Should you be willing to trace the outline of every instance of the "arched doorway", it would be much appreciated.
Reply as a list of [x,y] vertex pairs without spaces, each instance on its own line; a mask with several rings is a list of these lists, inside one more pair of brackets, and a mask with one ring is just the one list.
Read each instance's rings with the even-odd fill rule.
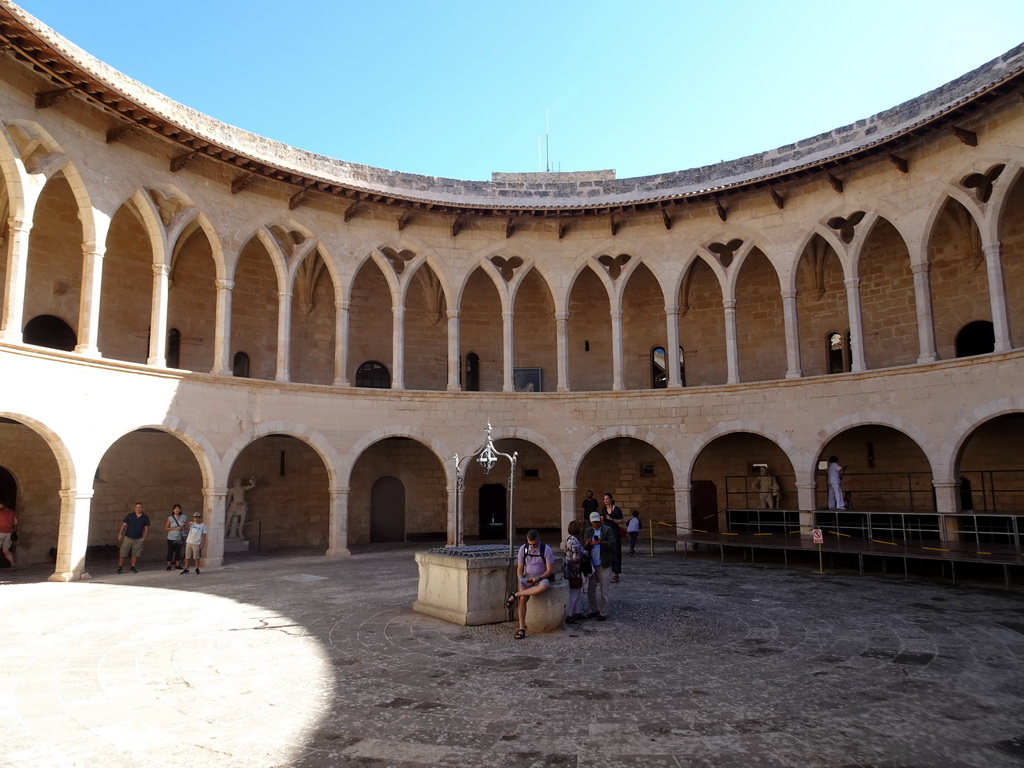
[[75,332],[68,323],[58,317],[50,315],[39,315],[30,320],[24,328],[23,337],[24,343],[65,351],[74,351],[77,344],[77,337]]
[[994,351],[995,347],[994,329],[992,322],[979,320],[967,324],[960,329],[955,340],[955,353],[957,358],[990,353]]
[[405,540],[406,493],[404,484],[397,478],[389,475],[379,478],[373,485],[371,491],[370,518],[370,543],[401,542]]

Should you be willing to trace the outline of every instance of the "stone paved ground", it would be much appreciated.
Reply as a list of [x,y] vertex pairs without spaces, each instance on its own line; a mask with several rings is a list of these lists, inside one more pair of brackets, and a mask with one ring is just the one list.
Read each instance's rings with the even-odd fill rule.
[[45,570],[0,571],[0,611],[6,620],[0,640],[0,765],[21,768],[194,766],[267,768],[335,766],[595,766],[880,766],[1024,766],[1024,593],[976,587],[729,565],[668,554],[627,559],[623,581],[613,587],[612,620],[513,641],[514,624],[461,628],[411,611],[417,588],[412,547],[332,560],[316,557],[253,559],[196,576],[165,572],[147,554],[141,574],[115,576],[106,564],[92,564],[93,581],[74,584],[47,583]]

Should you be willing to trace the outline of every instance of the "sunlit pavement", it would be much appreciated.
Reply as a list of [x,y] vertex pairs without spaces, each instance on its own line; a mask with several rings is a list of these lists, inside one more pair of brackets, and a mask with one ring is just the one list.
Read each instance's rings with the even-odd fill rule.
[[664,554],[626,558],[622,581],[612,587],[611,619],[513,641],[514,624],[463,628],[415,613],[416,569],[412,554],[424,545],[329,559],[313,557],[255,559],[183,576],[144,556],[141,573],[116,575],[108,564],[90,564],[91,581],[71,584],[45,582],[49,569],[0,570],[0,665],[0,765],[25,768],[188,766],[703,766],[1019,766],[1024,764],[1024,593],[940,583],[756,568]]

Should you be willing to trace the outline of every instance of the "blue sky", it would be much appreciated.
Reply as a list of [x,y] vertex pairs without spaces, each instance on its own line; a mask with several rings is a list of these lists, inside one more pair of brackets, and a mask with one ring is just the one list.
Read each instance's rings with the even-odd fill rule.
[[[553,171],[615,169],[620,178],[690,168],[767,150],[865,118],[958,77],[1024,41],[1024,1],[1015,0],[860,0],[854,4],[817,0],[717,0],[523,1],[514,3],[456,0],[371,2],[347,0],[177,0],[168,4],[131,0],[22,0],[19,5],[98,58],[178,101],[231,124],[301,148],[348,161],[416,173],[467,179],[489,179],[492,171],[538,171],[549,160]],[[550,151],[538,152],[538,135],[544,145],[546,109],[550,115]]]

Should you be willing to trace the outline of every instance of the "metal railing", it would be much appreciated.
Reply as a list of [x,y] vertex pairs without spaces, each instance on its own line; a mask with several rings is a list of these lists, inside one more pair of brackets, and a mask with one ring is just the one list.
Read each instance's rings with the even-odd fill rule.
[[961,507],[962,511],[1015,513],[1024,512],[1024,471],[1018,470],[983,470],[961,472]]

